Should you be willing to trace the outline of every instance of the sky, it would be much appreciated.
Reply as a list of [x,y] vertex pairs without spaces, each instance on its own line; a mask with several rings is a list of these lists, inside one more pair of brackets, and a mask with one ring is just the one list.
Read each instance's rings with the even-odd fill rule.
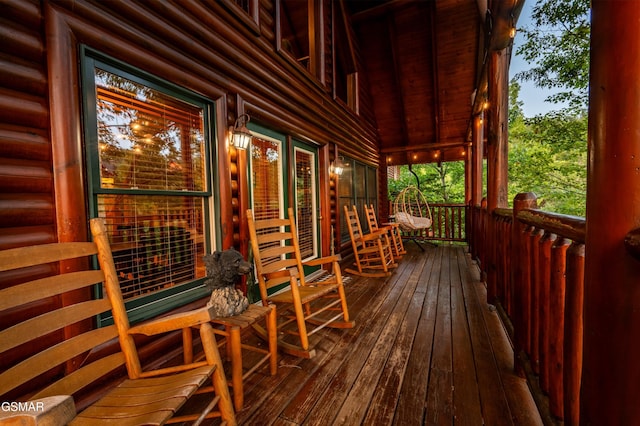
[[[534,86],[533,82],[527,81],[526,82],[520,81],[521,89],[519,98],[523,103],[523,110],[525,117],[532,117],[539,114],[544,114],[550,111],[561,109],[561,105],[543,101],[553,92],[548,89],[542,89]],[[517,32],[514,41],[514,47],[510,65],[510,79],[514,77],[518,72],[530,69],[534,66],[529,64],[520,57],[514,53],[522,43],[524,38],[521,33]],[[537,0],[526,0],[517,23],[517,27],[531,26],[531,11]]]

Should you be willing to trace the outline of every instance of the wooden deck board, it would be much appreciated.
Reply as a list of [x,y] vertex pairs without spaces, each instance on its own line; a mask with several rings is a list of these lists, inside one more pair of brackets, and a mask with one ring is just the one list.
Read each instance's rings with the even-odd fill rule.
[[253,425],[432,425],[542,425],[525,381],[513,372],[513,352],[498,316],[486,303],[486,291],[474,264],[461,246],[426,247],[425,253],[408,243],[408,252],[390,277],[373,279],[352,276],[346,287],[350,313],[357,323],[353,329],[341,330],[325,329],[311,337],[318,355],[312,359],[299,359],[281,354],[278,374],[272,377],[265,372],[254,373],[245,383],[245,408],[237,414],[240,424]]
[[438,293],[442,250],[434,251],[430,254],[431,262],[431,268],[425,267],[422,279],[427,281],[427,287],[418,325],[419,331],[416,335],[405,373],[404,379],[399,398],[393,424],[401,426],[422,424],[423,420],[429,375],[424,373],[430,368],[434,334],[435,318],[435,313],[437,309]]
[[425,423],[433,425],[452,425],[453,384],[452,347],[451,314],[451,296],[449,262],[450,258],[445,251],[442,256],[439,284],[438,299],[435,322],[435,331],[427,393]]
[[468,304],[468,299],[465,298],[462,283],[463,278],[459,268],[460,261],[465,261],[462,250],[458,250],[452,254],[456,256],[450,264],[452,324],[453,348],[454,394],[454,418],[456,424],[467,425],[479,425],[483,423],[481,403],[479,397],[480,393],[476,375],[471,330],[468,323],[467,308],[472,309],[476,308]]

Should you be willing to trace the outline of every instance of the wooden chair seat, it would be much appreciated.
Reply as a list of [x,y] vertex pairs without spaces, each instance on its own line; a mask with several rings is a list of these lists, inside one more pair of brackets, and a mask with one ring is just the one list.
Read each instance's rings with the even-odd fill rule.
[[[131,326],[127,314],[104,223],[101,219],[93,219],[90,224],[94,242],[55,243],[0,251],[0,278],[16,283],[0,290],[0,312],[26,311],[29,315],[4,315],[16,321],[0,329],[0,357],[3,361],[3,368],[0,372],[0,399],[22,400],[24,394],[30,400],[48,401],[47,413],[19,413],[0,411],[0,423],[13,424],[26,421],[28,425],[40,420],[43,424],[104,425],[151,425],[189,421],[199,425],[204,418],[221,417],[224,424],[236,425],[235,414],[211,322],[213,318],[211,309],[207,307],[157,318]],[[201,361],[157,368],[142,368],[134,335],[160,336],[198,327],[205,358]],[[70,398],[51,398],[59,395],[84,396],[87,388],[98,389],[102,396],[95,401],[85,401],[86,408],[76,415],[76,408]],[[208,404],[195,413],[175,415],[194,394],[210,394]],[[96,316],[111,312],[114,324],[101,327],[93,326]],[[101,285],[105,297],[92,298],[96,285]],[[98,257],[99,269],[91,268],[90,256]]]
[[216,367],[207,365],[193,370],[167,376],[132,380],[127,379],[112,390],[105,396],[77,415],[70,425],[77,426],[83,425],[108,424],[123,426],[146,424],[160,425],[169,422],[173,423],[182,421],[181,417],[173,417],[179,408],[200,388],[208,381]]
[[[278,313],[278,346],[285,352],[301,357],[312,358],[316,351],[309,345],[309,336],[325,327],[342,328],[353,328],[354,322],[350,320],[339,262],[340,256],[329,256],[302,263],[293,208],[288,208],[288,218],[254,220],[252,209],[247,211],[248,225],[260,292],[263,305],[276,304]],[[328,266],[332,274],[321,281],[310,282],[304,274],[304,266]],[[287,340],[288,336],[295,336],[297,341]]]
[[[310,303],[319,297],[337,291],[338,287],[337,282],[332,284],[324,284],[316,286],[299,286],[298,291],[300,296],[300,300],[302,304]],[[289,290],[274,295],[270,297],[270,300],[275,303],[294,303],[294,296],[291,290]]]

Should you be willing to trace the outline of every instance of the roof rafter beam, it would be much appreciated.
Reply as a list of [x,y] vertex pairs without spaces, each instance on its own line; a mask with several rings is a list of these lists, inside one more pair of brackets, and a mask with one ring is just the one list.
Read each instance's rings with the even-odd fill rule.
[[449,148],[464,147],[471,146],[473,143],[466,141],[461,141],[459,142],[431,143],[425,144],[408,146],[387,148],[382,149],[381,153],[385,154],[389,154],[402,152],[425,151],[437,150]]

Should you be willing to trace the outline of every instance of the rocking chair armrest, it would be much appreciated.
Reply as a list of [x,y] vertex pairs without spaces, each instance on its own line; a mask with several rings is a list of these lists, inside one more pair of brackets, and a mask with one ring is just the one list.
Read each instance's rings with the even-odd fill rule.
[[368,234],[363,235],[359,238],[363,241],[369,241],[377,239],[380,239],[382,235],[381,233],[370,233]]
[[176,330],[179,330],[196,326],[210,322],[215,316],[212,312],[213,307],[205,307],[207,306],[195,310],[173,314],[168,316],[158,318],[139,324],[132,326],[129,330],[129,334],[143,334],[149,336]]
[[338,254],[334,255],[314,259],[304,262],[303,261],[303,265],[310,266],[317,266],[330,263],[337,262],[341,261],[341,256]]
[[295,269],[284,269],[282,270],[281,270],[264,274],[265,278],[269,280],[276,278],[285,277],[296,277],[299,275],[297,270]]
[[391,228],[395,228],[399,227],[399,223],[395,222],[385,222],[387,223],[383,223],[380,225],[385,226]]

